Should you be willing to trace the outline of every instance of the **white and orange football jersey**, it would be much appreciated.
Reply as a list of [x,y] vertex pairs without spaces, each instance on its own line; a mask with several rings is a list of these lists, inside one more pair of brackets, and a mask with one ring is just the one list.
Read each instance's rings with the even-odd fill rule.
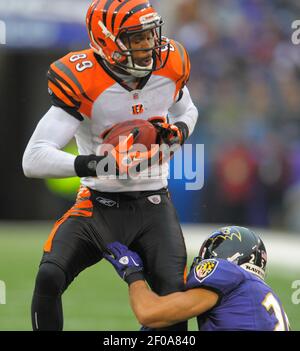
[[[185,86],[190,76],[190,61],[187,53],[183,46],[177,42],[170,40],[171,47],[168,59],[164,67],[141,79],[135,89],[131,88],[121,80],[120,76],[114,74],[97,54],[91,49],[70,53],[51,64],[48,74],[49,84],[49,91],[53,105],[61,108],[81,122],[75,136],[77,142],[79,154],[84,155],[96,154],[98,148],[102,141],[102,134],[117,123],[132,119],[142,119],[147,120],[153,117],[173,118],[169,111],[180,101],[184,91],[188,96],[188,101],[191,102],[187,88]],[[111,192],[148,190],[155,190],[167,186],[167,180],[169,171],[167,162],[161,167],[152,166],[150,179],[147,171],[137,179],[111,179],[107,177],[90,177],[82,178],[82,184],[96,190]],[[197,112],[185,120],[185,116],[180,116],[180,120],[186,123],[191,133],[194,128],[197,118]],[[166,50],[162,55],[168,55]]]

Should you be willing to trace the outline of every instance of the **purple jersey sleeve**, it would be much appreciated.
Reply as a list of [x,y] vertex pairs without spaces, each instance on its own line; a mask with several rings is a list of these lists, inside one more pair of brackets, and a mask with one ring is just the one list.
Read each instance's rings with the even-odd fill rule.
[[220,259],[208,259],[202,261],[191,270],[188,276],[187,280],[186,289],[199,288],[206,288],[215,291],[219,294],[225,295],[229,293],[237,287],[244,280],[244,276],[241,272],[236,265],[226,260]]

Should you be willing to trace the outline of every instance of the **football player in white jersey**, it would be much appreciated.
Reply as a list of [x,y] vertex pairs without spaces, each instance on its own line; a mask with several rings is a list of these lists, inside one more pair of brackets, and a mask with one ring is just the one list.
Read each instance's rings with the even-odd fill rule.
[[[35,178],[62,178],[80,176],[81,184],[74,206],[56,222],[44,247],[44,252],[37,276],[32,303],[32,324],[34,330],[63,330],[62,294],[77,275],[86,268],[102,260],[105,243],[119,241],[138,252],[144,261],[146,279],[153,290],[160,295],[181,291],[184,286],[186,267],[186,251],[181,228],[167,189],[168,162],[151,166],[158,176],[120,179],[119,173],[113,178],[108,174],[97,174],[97,166],[104,157],[96,153],[105,135],[115,124],[128,120],[139,119],[148,120],[156,126],[163,143],[170,145],[177,143],[182,145],[193,131],[198,115],[186,85],[190,72],[190,63],[187,52],[182,45],[162,36],[163,21],[147,0],[97,0],[92,3],[87,12],[86,22],[92,48],[78,52],[71,52],[51,65],[48,73],[50,97],[53,105],[40,121],[28,144],[23,157],[23,167],[25,176]],[[61,150],[75,136],[80,156],[74,156]],[[120,168],[120,159],[112,152],[109,156],[115,162],[116,170]],[[173,326],[173,330],[185,330],[187,325],[183,322]]]

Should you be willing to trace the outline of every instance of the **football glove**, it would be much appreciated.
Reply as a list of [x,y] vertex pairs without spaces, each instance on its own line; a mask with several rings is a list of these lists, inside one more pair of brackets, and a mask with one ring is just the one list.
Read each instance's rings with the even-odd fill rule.
[[177,144],[183,145],[189,135],[189,130],[187,126],[184,122],[176,122],[175,124],[171,124],[163,122],[156,122],[155,120],[151,120],[153,121],[149,121],[156,127],[158,133],[161,138],[162,142],[170,146]]
[[128,173],[129,169],[135,165],[134,159],[137,153],[131,153],[130,151],[139,133],[138,128],[134,128],[129,135],[111,150],[103,155],[99,156],[95,155],[80,155],[76,157],[74,166],[76,174],[80,177],[86,177],[90,176],[95,177],[103,174],[97,174],[97,167],[99,162],[105,159],[107,162],[107,166],[104,170],[104,175],[107,175],[107,170],[112,170],[112,175],[118,175]]
[[119,275],[123,280],[130,284],[138,280],[144,280],[143,272],[143,263],[141,259],[138,254],[128,249],[128,247],[118,242],[113,242],[115,243],[108,244],[106,250],[103,254],[104,258],[112,264]]

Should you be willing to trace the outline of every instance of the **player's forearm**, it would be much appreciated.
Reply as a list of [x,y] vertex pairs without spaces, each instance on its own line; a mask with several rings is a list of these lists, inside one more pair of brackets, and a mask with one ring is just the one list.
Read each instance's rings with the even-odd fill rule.
[[23,156],[23,162],[22,162],[24,173],[27,177],[36,178],[63,178],[76,176],[74,165],[75,160],[75,156],[60,150],[62,148],[72,139],[80,124],[80,122],[62,110],[56,107],[52,107],[40,121],[29,142]]
[[25,176],[31,178],[64,178],[77,176],[74,169],[75,156],[59,150],[53,147],[46,146],[41,144],[39,148],[37,143],[34,148],[30,148],[24,153],[23,162],[23,168]]
[[185,113],[181,115],[176,118],[176,122],[184,122],[188,127],[189,131],[189,135],[190,137],[193,132],[198,119],[198,111],[194,104],[190,104]]
[[194,104],[190,96],[190,94],[186,86],[183,90],[183,95],[180,101],[174,104],[169,111],[170,113],[169,118],[170,116],[170,122],[172,123],[183,122],[187,125],[189,132],[189,137],[193,132],[198,119],[198,110]]
[[152,328],[161,328],[166,327],[181,321],[185,320],[185,315],[180,320],[180,315],[184,311],[178,309],[176,305],[172,305],[172,299],[177,298],[174,296],[181,293],[176,293],[169,295],[165,297],[161,297],[156,294],[149,289],[145,282],[140,280],[135,282],[131,284],[129,288],[130,300],[131,306],[140,324]]
[[155,324],[160,322],[160,315],[156,313],[156,307],[159,302],[159,296],[152,292],[148,287],[145,282],[140,280],[135,282],[130,285],[129,290],[130,300],[131,306],[134,312],[136,317],[140,324],[149,327],[153,327],[153,323]]

